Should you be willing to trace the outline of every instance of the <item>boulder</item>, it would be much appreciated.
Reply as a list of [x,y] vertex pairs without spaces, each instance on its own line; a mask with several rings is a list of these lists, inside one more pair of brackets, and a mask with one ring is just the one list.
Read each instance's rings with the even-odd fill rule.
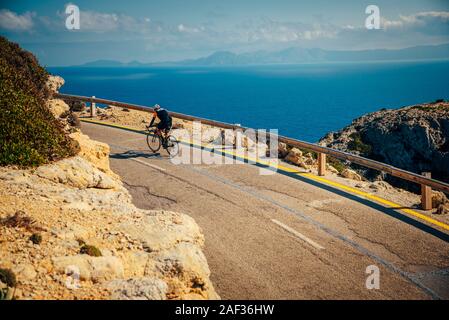
[[236,142],[236,135],[234,130],[228,129],[222,130],[223,134],[220,132],[219,136],[221,141],[222,140],[223,140],[225,145],[228,146],[235,146]]
[[103,257],[93,257],[83,254],[71,256],[57,257],[52,259],[55,270],[61,274],[67,274],[69,269],[74,270],[79,273],[80,280],[90,280],[94,282],[101,282],[124,277],[124,270],[122,262],[119,258],[111,256]]
[[310,157],[306,157],[308,158],[305,158],[304,163],[308,166],[310,167],[316,164],[316,160]]
[[389,190],[393,188],[391,185],[384,181],[375,181],[369,185],[369,188],[375,190]]
[[199,247],[191,243],[183,242],[168,250],[162,252],[155,257],[156,261],[155,267],[157,271],[163,274],[169,287],[169,291],[168,296],[172,298],[184,299],[186,295],[192,294],[196,294],[198,298],[207,299],[219,299],[218,295],[215,291],[209,279],[210,271],[205,257]]
[[279,142],[278,145],[278,157],[282,159],[286,157],[287,156],[289,152],[286,144],[282,142]]
[[37,273],[33,265],[25,263],[26,264],[20,264],[14,267],[13,271],[16,275],[19,281],[29,281],[35,279],[37,275]]
[[343,177],[357,181],[362,181],[362,177],[356,172],[353,170],[349,169],[345,169],[340,173]]
[[109,164],[109,158],[110,148],[107,144],[90,139],[87,135],[83,134],[80,132],[75,132],[70,135],[71,138],[78,142],[80,149],[78,155],[85,159],[97,167],[101,171],[115,178],[120,179],[116,174],[111,171]]
[[432,191],[432,208],[437,208],[441,205],[447,204],[448,200],[446,196],[443,192],[436,191]]
[[122,187],[121,183],[98,169],[89,162],[80,156],[69,158],[67,158],[48,165],[38,167],[34,173],[38,176],[47,179],[56,183],[60,183],[81,189],[89,188],[110,189],[121,189]]
[[150,262],[149,262],[151,258],[151,254],[147,252],[143,251],[131,251],[127,252],[122,252],[121,255],[126,274],[130,277],[144,277],[146,269]]
[[[220,129],[216,128],[208,128],[202,132],[201,137],[201,141],[205,143],[221,144],[221,140]],[[184,135],[185,134],[188,132],[184,131]]]
[[70,108],[69,107],[63,100],[59,99],[51,99],[47,101],[47,105],[49,109],[54,116],[55,118],[59,118],[68,112],[69,112]]
[[163,280],[155,278],[146,277],[144,278],[133,278],[125,280],[114,280],[108,283],[107,288],[112,292],[111,299],[118,300],[166,300],[166,295],[168,290],[168,286]]
[[253,150],[257,148],[257,145],[254,138],[256,137],[250,137],[244,134],[242,134],[241,137],[241,143],[240,141],[241,146],[247,149],[251,149]]
[[326,166],[326,170],[330,172],[335,174],[339,174],[339,171],[334,167],[328,164]]
[[46,85],[49,90],[54,93],[57,93],[60,88],[64,85],[65,81],[62,77],[50,75],[48,78]]
[[312,153],[308,152],[304,155],[305,158],[310,159],[314,159]]
[[267,152],[269,151],[267,144],[260,142],[259,142],[249,150],[254,151],[252,150],[256,151],[256,153],[258,157],[263,157],[267,156]]
[[285,160],[294,164],[299,165],[302,163],[303,163],[302,156],[303,155],[302,151],[297,148],[292,148],[289,152],[287,156],[286,155]]
[[140,242],[148,252],[160,251],[171,247],[180,242],[188,242],[200,245],[204,244],[204,238],[199,227],[192,218],[186,215],[178,213],[165,211],[149,211],[146,215],[142,217],[139,223],[127,222],[121,224],[119,230],[134,239]]

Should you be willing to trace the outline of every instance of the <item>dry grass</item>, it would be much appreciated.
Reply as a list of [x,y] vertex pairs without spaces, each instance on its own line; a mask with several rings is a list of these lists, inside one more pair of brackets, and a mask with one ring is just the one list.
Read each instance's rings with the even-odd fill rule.
[[31,232],[40,231],[45,231],[39,226],[38,226],[35,220],[27,216],[25,212],[21,211],[17,211],[14,215],[1,219],[0,220],[0,225],[3,226],[11,228],[22,228],[26,230]]

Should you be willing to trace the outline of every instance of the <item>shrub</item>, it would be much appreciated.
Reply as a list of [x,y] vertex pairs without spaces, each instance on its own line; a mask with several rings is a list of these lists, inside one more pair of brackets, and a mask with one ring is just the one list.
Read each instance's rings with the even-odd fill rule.
[[27,216],[25,212],[21,211],[17,211],[14,215],[6,217],[7,218],[0,219],[0,225],[12,228],[22,228],[28,231],[32,231],[41,230],[43,229],[37,225],[35,220]]
[[70,111],[75,112],[80,112],[85,111],[86,107],[86,104],[84,102],[78,101],[69,101],[68,104],[70,108]]
[[40,244],[42,242],[42,238],[41,234],[37,233],[35,233],[30,237],[30,241],[34,244]]
[[417,105],[412,107],[412,109],[414,109],[426,112],[430,112],[442,110],[448,110],[449,108],[446,104],[443,104],[444,100],[443,99],[439,99],[428,105]]
[[335,168],[335,169],[340,173],[347,168],[344,163],[340,160],[333,157],[328,157],[328,164]]
[[350,138],[353,140],[348,143],[348,148],[352,150],[357,151],[363,154],[364,155],[370,155],[372,151],[372,147],[369,145],[363,142],[361,134],[357,132],[355,132],[350,135]]
[[18,165],[22,167],[35,166],[73,155],[77,152],[77,144],[71,140],[63,130],[62,124],[54,118],[46,105],[46,100],[50,94],[46,86],[48,74],[44,68],[39,65],[35,57],[30,53],[21,49],[18,45],[10,42],[5,37],[0,37],[0,165]]
[[85,244],[81,247],[80,252],[82,254],[86,254],[90,256],[97,257],[103,256],[100,250],[94,246]]
[[5,284],[9,287],[14,288],[17,284],[17,282],[15,274],[9,269],[0,269],[0,281]]
[[67,118],[69,124],[74,127],[77,128],[81,128],[81,123],[79,119],[78,115],[74,114],[75,113],[70,113]]

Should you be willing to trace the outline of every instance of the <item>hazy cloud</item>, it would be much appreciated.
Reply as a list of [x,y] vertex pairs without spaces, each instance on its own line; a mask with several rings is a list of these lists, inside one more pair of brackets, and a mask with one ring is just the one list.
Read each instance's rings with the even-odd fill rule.
[[[146,33],[149,29],[152,22],[149,17],[138,19],[131,16],[119,13],[98,12],[91,10],[80,10],[80,28],[79,32],[113,33],[118,32]],[[64,12],[57,11],[57,15],[59,18],[59,25],[64,26],[63,22],[67,16]],[[50,25],[49,21],[46,21],[46,25]],[[66,6],[70,4],[69,2]]]
[[406,15],[401,15],[398,20],[390,20],[384,19],[382,22],[382,27],[386,30],[412,31],[433,34],[437,34],[448,33],[449,29],[449,12],[444,11],[440,12],[430,11],[432,12],[420,12],[412,15],[404,16]]
[[333,26],[321,24],[307,24],[300,22],[286,22],[278,21],[267,18],[264,18],[257,22],[249,21],[240,25],[239,27],[242,33],[249,42],[263,41],[272,42],[295,42],[303,40],[312,40],[328,38],[332,38],[336,36],[337,32],[337,28]]
[[117,30],[120,24],[119,20],[119,16],[115,14],[101,13],[90,11],[80,11],[80,24],[83,31],[91,31],[104,32]]
[[202,26],[198,27],[190,27],[183,24],[179,24],[177,27],[177,28],[179,32],[188,33],[197,33],[205,30],[206,29]]
[[[264,16],[257,14],[235,16],[220,13],[224,10],[216,9],[221,19],[216,19],[212,13],[191,19],[178,16],[169,18],[160,16],[150,10],[133,14],[113,11],[103,7],[80,7],[81,29],[73,33],[65,28],[65,20],[67,16],[62,8],[57,12],[47,12],[38,15],[31,11],[19,14],[6,9],[0,10],[0,29],[18,43],[35,43],[37,48],[46,52],[48,57],[58,56],[56,52],[66,52],[66,47],[74,45],[70,60],[91,60],[99,54],[92,50],[94,42],[100,42],[108,51],[104,52],[102,58],[128,60],[156,61],[161,60],[177,60],[202,56],[218,51],[227,50],[240,53],[261,50],[278,50],[284,48],[296,47],[334,49],[355,49],[396,48],[427,44],[436,44],[449,42],[449,11],[428,11],[405,15],[395,15],[381,21],[381,30],[367,30],[364,25],[364,11],[355,19],[336,22],[321,16],[294,19],[291,15],[287,18]],[[127,43],[125,51],[123,43]]]
[[6,9],[2,9],[0,12],[0,29],[3,29],[11,31],[25,31],[30,30],[33,26],[33,18],[36,14],[33,12],[25,12],[24,14],[20,15],[16,13]]

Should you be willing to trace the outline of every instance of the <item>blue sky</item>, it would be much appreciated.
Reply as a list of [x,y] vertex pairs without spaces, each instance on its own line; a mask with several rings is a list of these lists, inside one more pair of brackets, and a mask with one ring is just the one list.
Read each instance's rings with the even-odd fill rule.
[[[13,0],[0,2],[0,33],[35,53],[43,64],[50,66],[61,65],[72,65],[100,59],[111,59],[125,62],[135,60],[146,62],[178,60],[208,55],[216,51],[227,50],[237,53],[260,50],[276,50],[296,46],[309,48],[316,47],[327,49],[350,50],[385,48],[400,48],[418,45],[449,43],[449,0],[370,0],[327,1],[319,0],[310,1],[290,0],[184,0],[136,1],[95,0],[61,1],[54,0],[40,1]],[[70,3],[77,5],[81,11],[81,30],[71,31],[65,28],[65,6]],[[366,16],[365,9],[370,3],[380,7],[381,30],[368,30],[364,27]]]

